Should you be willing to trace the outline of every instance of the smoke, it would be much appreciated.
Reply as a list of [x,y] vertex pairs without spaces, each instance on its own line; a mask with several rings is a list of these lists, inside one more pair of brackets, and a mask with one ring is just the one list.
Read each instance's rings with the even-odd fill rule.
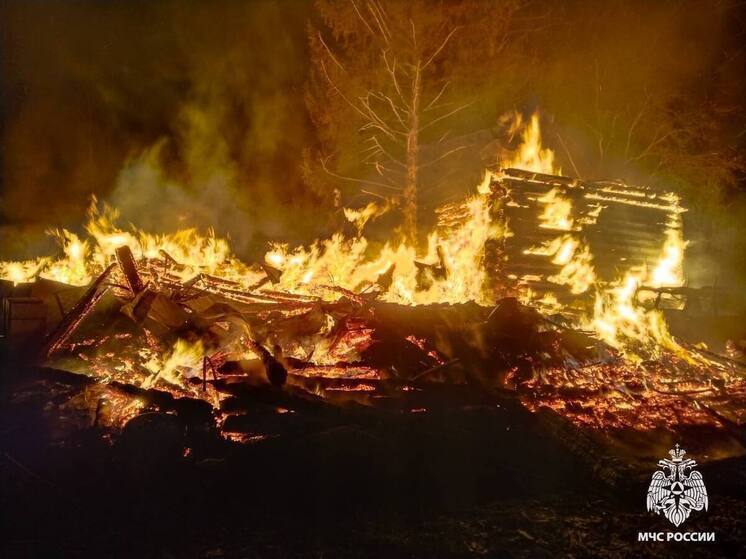
[[[153,1],[102,2],[94,0],[31,2],[12,0],[2,3],[2,166],[0,204],[0,258],[25,257],[38,250],[46,227],[80,227],[92,194],[120,208],[123,220],[156,232],[181,227],[216,228],[246,257],[263,250],[265,240],[304,241],[326,233],[333,186],[326,177],[305,182],[301,161],[319,145],[319,130],[312,125],[304,98],[312,65],[307,36],[309,21],[319,20],[311,1]],[[621,177],[636,182],[656,181],[684,192],[697,209],[713,206],[700,225],[703,238],[724,213],[733,216],[728,238],[743,243],[742,169],[745,84],[742,41],[746,9],[734,2],[704,3],[691,1],[534,2],[462,0],[455,9],[461,23],[439,69],[449,80],[449,96],[468,107],[449,121],[448,140],[471,146],[430,173],[438,183],[458,182],[458,177],[479,175],[480,151],[492,138],[499,116],[515,107],[527,114],[540,107],[546,125],[545,144],[554,149],[563,171],[588,178]],[[341,159],[359,156],[354,145],[342,142],[327,148]],[[357,127],[324,113],[330,127]],[[434,1],[423,17],[436,18],[441,3]]]
[[48,226],[79,227],[92,194],[120,208],[123,221],[158,232],[179,227],[214,228],[220,234],[229,235],[239,251],[260,245],[265,238],[303,239],[317,228],[314,217],[323,198],[302,184],[302,151],[312,140],[302,94],[307,72],[305,24],[309,8],[306,3],[256,2],[50,2],[39,4],[20,2],[4,3],[3,96],[7,101],[3,109],[2,228],[3,241],[21,230],[27,242]]

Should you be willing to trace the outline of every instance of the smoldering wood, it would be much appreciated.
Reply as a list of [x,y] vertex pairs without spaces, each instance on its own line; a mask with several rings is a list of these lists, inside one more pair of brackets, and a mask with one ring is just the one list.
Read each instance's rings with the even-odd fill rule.
[[284,385],[287,380],[287,371],[283,365],[265,348],[260,344],[250,338],[247,339],[247,344],[254,352],[258,353],[264,366],[267,377],[271,384],[278,386]]
[[128,246],[124,245],[115,250],[117,262],[122,272],[133,295],[136,295],[144,289],[144,285],[140,277],[134,257],[131,250]]

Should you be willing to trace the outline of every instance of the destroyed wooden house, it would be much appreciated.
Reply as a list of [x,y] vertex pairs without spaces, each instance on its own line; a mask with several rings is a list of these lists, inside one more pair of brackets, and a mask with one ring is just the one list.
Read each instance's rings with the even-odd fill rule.
[[[502,238],[486,250],[488,265],[498,282],[508,283],[520,290],[529,290],[539,297],[550,293],[567,310],[575,303],[587,303],[593,294],[592,284],[619,281],[627,270],[644,266],[651,269],[661,258],[668,236],[674,233],[680,236],[683,225],[681,216],[684,210],[675,194],[650,187],[631,186],[620,180],[589,181],[510,168],[492,170],[484,186],[488,186],[493,205],[492,216],[503,232]],[[436,210],[438,228],[449,229],[468,216],[464,211],[464,201],[442,204]],[[577,256],[574,271],[578,280],[587,280],[576,289],[571,277],[562,277],[562,268],[569,263],[560,257],[563,244],[572,246],[572,252]]]
[[[590,250],[596,276],[600,281],[609,282],[619,278],[625,269],[637,266],[653,266],[660,257],[668,229],[681,226],[680,214],[684,211],[675,195],[648,187],[632,186],[622,181],[588,181],[507,169],[498,184],[506,189],[505,219],[511,234],[506,243],[507,269],[509,274],[525,281],[532,289],[558,291],[569,299],[568,287],[547,281],[548,277],[558,272],[557,265],[552,263],[549,255],[536,253],[530,249],[552,242],[559,231],[575,237]],[[561,223],[552,223],[550,204],[558,199],[571,202],[567,210],[556,210]]]
[[[359,404],[376,409],[416,412],[440,406],[496,403],[507,397],[533,410],[548,406],[580,425],[626,427],[670,422],[663,408],[674,404],[680,410],[674,421],[711,425],[736,405],[711,385],[716,377],[723,387],[742,381],[730,376],[734,364],[684,358],[670,353],[642,368],[590,334],[538,311],[530,300],[520,304],[514,295],[527,286],[538,293],[550,291],[569,313],[575,300],[590,300],[591,289],[573,293],[573,285],[552,279],[562,272],[563,262],[556,262],[557,240],[570,239],[578,254],[593,254],[594,280],[612,282],[624,266],[648,264],[658,258],[669,233],[679,229],[681,209],[675,196],[613,182],[592,182],[509,169],[491,171],[479,191],[489,199],[489,217],[503,233],[487,240],[482,264],[488,271],[494,304],[469,302],[410,305],[383,301],[380,280],[358,290],[319,283],[314,294],[277,289],[283,272],[265,264],[255,267],[256,282],[242,282],[207,274],[185,275],[186,267],[163,251],[136,259],[127,246],[120,246],[88,286],[75,287],[44,279],[19,285],[3,282],[4,333],[28,362],[86,375],[98,381],[206,401],[222,418],[219,424],[232,428],[236,422],[224,404],[226,398],[273,403],[286,410],[305,409],[309,402],[337,405]],[[468,217],[466,201],[443,204],[436,210],[439,229],[451,230]],[[670,382],[683,382],[704,394],[695,402],[665,388]],[[433,273],[447,274],[435,264],[425,264]],[[610,398],[608,386],[620,386]]]

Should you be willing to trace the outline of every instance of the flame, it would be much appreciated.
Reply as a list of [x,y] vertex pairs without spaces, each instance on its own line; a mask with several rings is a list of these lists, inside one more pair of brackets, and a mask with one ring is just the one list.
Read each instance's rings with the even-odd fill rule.
[[[319,293],[319,286],[330,285],[356,291],[378,285],[383,289],[382,300],[410,305],[442,302],[457,303],[470,301],[487,302],[489,297],[484,290],[486,275],[482,262],[484,257],[484,245],[487,240],[497,238],[499,230],[492,222],[489,211],[489,198],[479,194],[468,199],[463,205],[467,218],[446,232],[433,231],[428,237],[426,253],[420,255],[413,245],[385,243],[374,257],[369,257],[369,243],[363,236],[350,239],[338,234],[310,246],[291,249],[286,244],[273,244],[264,261],[282,271],[278,287],[289,292],[306,294]],[[392,274],[387,287],[381,280],[388,273]],[[333,292],[326,290],[320,294],[327,297],[337,297]]]
[[571,293],[577,295],[586,292],[594,283],[596,279],[595,271],[592,264],[592,256],[589,248],[586,244],[579,248],[579,242],[573,239],[573,244],[563,243],[552,262],[556,264],[564,264],[558,274],[548,277],[548,281],[559,284],[569,286]]
[[481,195],[489,195],[491,192],[491,183],[495,175],[487,169],[483,176],[482,182],[477,186],[477,192]]
[[638,361],[643,355],[659,356],[663,347],[683,357],[687,357],[686,353],[670,334],[667,324],[661,312],[654,309],[646,309],[637,303],[635,297],[638,289],[643,285],[662,286],[677,286],[683,283],[681,272],[684,244],[680,237],[669,236],[664,244],[661,257],[653,272],[649,272],[646,266],[632,268],[626,272],[622,280],[616,282],[608,289],[596,295],[593,318],[586,324],[594,329],[600,339],[620,350],[628,357]]
[[[154,355],[143,366],[153,374],[142,382],[142,388],[150,388],[155,386],[160,379],[175,386],[183,386],[183,380],[185,376],[194,376],[201,371],[205,354],[205,350],[201,340],[191,343],[182,339],[177,339],[172,348],[162,356]],[[187,374],[191,371],[191,375]]]
[[374,202],[370,202],[363,208],[357,209],[347,208],[343,208],[343,212],[346,218],[349,222],[354,224],[357,230],[358,234],[361,234],[366,223],[370,220],[379,217],[387,212],[389,208],[387,205],[382,206]]
[[12,261],[0,262],[0,279],[12,282],[14,286],[15,284],[32,282],[38,276],[41,271],[48,263],[48,258],[40,258],[36,260],[20,261]]
[[543,213],[539,216],[541,228],[552,229],[567,231],[575,230],[574,220],[571,216],[572,210],[572,201],[563,196],[559,189],[555,187],[536,200],[545,205]]
[[660,311],[653,309],[645,309],[636,300],[637,291],[641,286],[660,287],[678,287],[684,284],[683,265],[684,252],[688,243],[683,239],[681,214],[685,211],[680,205],[680,199],[671,193],[663,198],[668,203],[671,213],[665,234],[666,238],[657,262],[651,271],[645,266],[630,268],[622,279],[615,282],[606,290],[597,294],[595,299],[593,317],[585,323],[594,329],[601,339],[634,360],[639,360],[644,354],[656,356],[660,355],[662,347],[687,360],[693,359],[674,339],[670,333],[665,319]]
[[539,113],[534,111],[528,122],[524,124],[522,116],[515,111],[509,132],[514,133],[522,129],[521,137],[522,142],[513,157],[501,162],[502,168],[514,168],[546,174],[562,175],[561,169],[555,165],[555,155],[553,150],[542,147],[542,140]]
[[555,238],[540,245],[524,250],[524,254],[530,254],[553,257],[551,262],[562,267],[557,274],[548,277],[547,280],[553,283],[569,286],[572,294],[581,294],[588,290],[596,281],[596,275],[592,263],[592,256],[589,247],[581,240],[571,235],[567,234]]
[[56,260],[46,257],[19,262],[0,262],[0,279],[8,280],[16,284],[34,281],[38,277],[44,278],[72,285],[87,285],[91,280],[91,275],[89,269],[89,244],[85,241],[81,241],[77,235],[65,230],[52,230],[47,233],[55,237],[62,249],[64,256]]
[[89,218],[85,227],[90,239],[82,240],[74,233],[64,229],[49,231],[50,235],[56,238],[64,255],[56,259],[47,257],[21,262],[0,262],[0,277],[17,283],[33,281],[37,276],[76,286],[86,285],[113,260],[117,247],[128,245],[137,259],[162,259],[166,256],[178,264],[170,270],[178,279],[187,280],[201,273],[213,274],[248,286],[262,275],[236,259],[233,255],[227,240],[217,237],[212,230],[203,236],[195,229],[185,229],[162,235],[151,234],[134,228],[131,232],[120,229],[117,225],[119,212],[105,204],[100,211],[94,197],[89,213]]
[[564,307],[559,301],[554,293],[550,292],[546,292],[540,296],[529,287],[520,292],[518,298],[522,304],[535,307],[544,313],[549,315],[560,312],[562,311]]
[[[389,209],[371,202],[362,209],[344,209],[345,216],[358,230],[354,238],[339,234],[296,248],[273,242],[263,258],[267,264],[280,271],[271,288],[299,295],[314,295],[330,301],[344,294],[377,291],[381,300],[407,305],[470,302],[491,305],[493,294],[486,286],[488,277],[484,264],[486,241],[509,235],[492,221],[491,175],[488,171],[472,196],[460,204],[452,204],[443,215],[448,226],[431,231],[422,250],[404,242],[371,243],[361,232],[366,223]],[[619,279],[605,286],[598,284],[590,248],[578,232],[597,217],[603,206],[597,204],[589,216],[573,216],[573,201],[557,186],[536,199],[543,207],[539,216],[540,228],[561,232],[557,237],[525,252],[549,257],[558,270],[546,280],[567,287],[572,294],[586,293],[595,284],[598,288],[592,313],[581,319],[582,326],[594,329],[599,338],[633,358],[655,353],[662,348],[683,352],[670,334],[660,312],[643,308],[635,298],[639,286],[678,286],[683,284],[683,255],[687,244],[682,235],[680,200],[673,194],[661,196],[646,190],[623,191],[610,186],[586,198],[665,210],[671,216],[660,258],[655,266],[629,269]],[[203,235],[191,228],[159,236],[132,227],[128,230],[120,229],[118,210],[92,201],[84,240],[68,230],[51,231],[61,246],[62,256],[17,262],[0,262],[0,277],[18,283],[41,277],[73,285],[87,285],[113,260],[117,248],[127,244],[147,274],[148,266],[156,266],[183,282],[203,273],[234,282],[245,288],[261,284],[267,274],[259,266],[246,265],[234,256],[227,240],[216,236],[212,230]],[[539,117],[535,112],[526,123],[517,114],[513,123],[514,133],[521,133],[522,143],[512,159],[504,160],[503,166],[559,175],[551,149],[542,147]],[[177,382],[181,373],[197,366],[205,349],[179,341],[161,360],[149,355],[147,362],[152,377],[144,382]],[[520,298],[552,313],[563,309],[554,292],[539,296],[527,289]],[[524,281],[540,281],[542,277],[525,275]]]
[[72,285],[87,285],[92,279],[88,263],[90,249],[88,241],[81,241],[78,236],[66,230],[49,232],[57,238],[65,256],[59,260],[53,262],[41,272],[40,277]]
[[684,251],[688,243],[683,238],[681,230],[677,228],[670,228],[666,230],[666,240],[663,247],[663,254],[653,272],[650,283],[653,287],[674,286],[678,286],[682,285],[684,281],[682,264]]
[[[471,301],[490,303],[490,297],[484,288],[487,278],[483,263],[485,243],[501,234],[490,215],[490,196],[478,193],[453,210],[460,218],[453,226],[429,233],[425,252],[405,243],[386,242],[383,246],[372,246],[364,236],[348,238],[338,233],[327,239],[293,249],[283,244],[271,244],[264,258],[267,264],[281,271],[280,282],[273,287],[293,293],[320,295],[326,299],[337,299],[341,294],[328,287],[356,291],[378,289],[383,300],[413,305],[440,302],[457,303]],[[127,232],[117,225],[120,213],[105,204],[100,210],[94,198],[85,229],[88,235],[86,241],[67,230],[51,232],[62,246],[63,257],[0,263],[2,277],[16,282],[29,281],[39,276],[74,285],[87,285],[113,260],[117,248],[127,244],[137,261],[157,261],[159,266],[170,265],[169,273],[183,281],[201,274],[208,274],[236,282],[245,287],[253,285],[265,275],[260,268],[242,263],[232,254],[228,241],[218,237],[210,230],[203,236],[193,228],[162,235],[151,234],[133,227]],[[379,206],[370,206],[359,212],[348,213],[362,227],[366,219],[383,211]]]
[[646,267],[630,269],[621,281],[615,282],[612,287],[596,295],[593,317],[587,324],[595,331],[598,337],[633,360],[638,361],[647,356],[660,356],[662,347],[682,355],[684,350],[675,342],[669,331],[663,315],[658,310],[646,310],[635,302],[635,295],[637,290],[648,276]]

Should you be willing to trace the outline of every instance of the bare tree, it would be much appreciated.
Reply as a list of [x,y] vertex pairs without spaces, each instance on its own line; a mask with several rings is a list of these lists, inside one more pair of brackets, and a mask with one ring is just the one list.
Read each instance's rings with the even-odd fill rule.
[[[338,151],[321,155],[321,166],[328,175],[340,181],[357,185],[368,193],[394,201],[400,206],[403,217],[403,234],[411,242],[417,235],[418,194],[421,170],[466,148],[459,144],[440,150],[422,150],[423,141],[430,143],[442,142],[449,136],[449,120],[469,106],[469,101],[454,94],[447,58],[457,46],[465,29],[463,22],[475,14],[468,9],[476,3],[454,3],[420,0],[384,4],[381,0],[319,0],[316,5],[323,22],[309,31],[315,71],[310,88],[309,105],[312,118],[327,132],[321,134],[322,148]],[[337,148],[345,142],[358,145],[359,158],[348,156]]]

